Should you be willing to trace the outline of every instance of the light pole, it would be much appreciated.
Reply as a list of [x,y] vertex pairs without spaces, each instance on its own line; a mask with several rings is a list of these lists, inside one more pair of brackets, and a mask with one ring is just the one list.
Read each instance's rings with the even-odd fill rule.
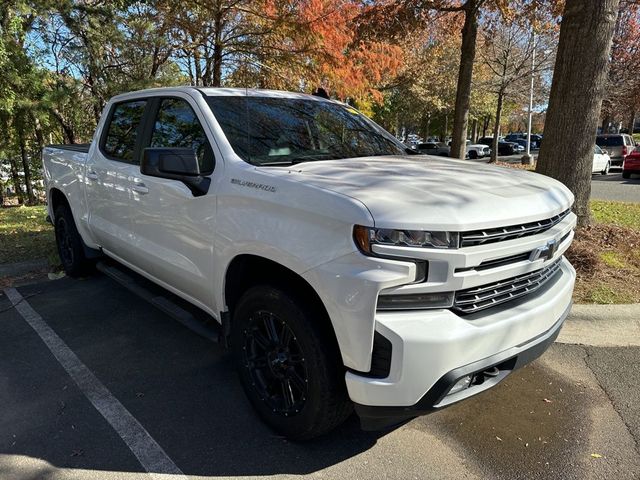
[[536,37],[535,32],[532,28],[532,57],[531,70],[530,89],[528,111],[527,139],[526,146],[526,153],[522,160],[522,164],[533,164],[533,159],[531,155],[531,144],[532,122],[533,108],[534,86],[534,78],[536,54]]

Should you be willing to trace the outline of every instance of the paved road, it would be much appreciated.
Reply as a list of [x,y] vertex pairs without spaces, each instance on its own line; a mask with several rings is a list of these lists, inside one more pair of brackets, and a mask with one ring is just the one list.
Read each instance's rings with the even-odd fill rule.
[[[640,202],[640,176],[633,176],[629,179],[623,179],[620,168],[614,168],[609,174],[605,176],[597,174],[592,176],[592,184],[591,199],[618,201],[627,202]],[[500,161],[512,163],[521,163],[521,155],[514,155],[512,156],[505,156],[499,157]],[[485,159],[478,161],[489,161]]]
[[[71,372],[83,382],[93,377],[107,389],[95,401],[104,408],[114,398],[127,410],[176,466],[190,478],[296,478],[300,475],[326,479],[478,479],[489,478],[640,479],[640,424],[638,388],[640,348],[600,348],[555,344],[542,359],[508,377],[500,386],[449,409],[415,420],[391,432],[362,433],[355,417],[323,439],[303,444],[290,443],[274,435],[256,417],[237,383],[228,354],[143,302],[106,277],[98,276],[83,280],[63,279],[19,288],[20,293],[51,330],[48,339],[60,337],[54,348],[68,347],[86,369]],[[137,479],[150,478],[128,445],[144,445],[148,438],[120,438],[126,423],[115,428],[102,416],[39,337],[4,296],[0,294],[0,479]],[[168,475],[161,478],[176,479],[180,475]]]
[[592,178],[592,187],[591,198],[595,199],[621,201],[626,202],[640,202],[640,176],[633,176],[629,179],[623,179],[620,170],[612,170],[610,174],[605,176],[595,174]]

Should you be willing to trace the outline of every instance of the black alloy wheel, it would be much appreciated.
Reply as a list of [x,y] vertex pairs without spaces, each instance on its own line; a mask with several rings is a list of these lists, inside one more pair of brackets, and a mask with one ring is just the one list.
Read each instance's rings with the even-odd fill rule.
[[72,265],[74,261],[74,255],[71,236],[70,237],[69,227],[65,218],[63,217],[57,218],[55,231],[58,242],[58,249],[60,258],[62,262],[63,266]]
[[258,310],[253,313],[244,332],[243,358],[245,367],[252,381],[252,385],[261,400],[275,413],[286,417],[298,414],[304,406],[308,393],[308,379],[304,354],[296,336],[288,325],[274,313],[264,310]]
[[70,208],[66,205],[60,205],[55,209],[54,216],[54,229],[58,253],[65,272],[68,276],[76,277],[89,274],[95,264],[85,256],[85,248],[84,243],[76,227]]
[[311,300],[309,292],[300,291],[291,286],[262,284],[248,288],[233,307],[230,338],[234,361],[243,389],[254,408],[263,421],[278,433],[292,440],[304,440],[316,437],[330,431],[345,420],[353,410],[353,405],[347,394],[345,380],[345,370],[337,343],[329,320],[319,306]]

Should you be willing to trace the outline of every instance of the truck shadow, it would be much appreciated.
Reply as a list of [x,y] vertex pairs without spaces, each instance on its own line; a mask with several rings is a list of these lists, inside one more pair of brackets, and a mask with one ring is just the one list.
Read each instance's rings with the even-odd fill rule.
[[[81,360],[143,426],[185,474],[208,476],[241,476],[312,473],[341,462],[371,448],[384,433],[363,433],[355,415],[335,431],[314,441],[295,443],[277,436],[261,422],[246,399],[235,374],[229,354],[220,346],[201,338],[131,294],[108,278],[99,275],[85,280],[66,279],[24,287],[20,291],[30,304]],[[11,310],[2,314],[2,323],[17,330],[8,336],[13,347],[0,340],[0,353],[11,356],[13,361],[0,368],[0,387],[6,390],[10,411],[0,415],[0,427],[13,436],[0,439],[0,478],[12,471],[11,458],[41,459],[54,469],[80,469],[104,471],[106,479],[116,472],[144,472],[141,467],[122,442],[57,363],[40,340],[16,312]],[[44,471],[39,469],[33,478],[43,478]],[[25,471],[19,470],[21,478],[29,478]],[[18,348],[15,339],[19,339],[23,346]]]

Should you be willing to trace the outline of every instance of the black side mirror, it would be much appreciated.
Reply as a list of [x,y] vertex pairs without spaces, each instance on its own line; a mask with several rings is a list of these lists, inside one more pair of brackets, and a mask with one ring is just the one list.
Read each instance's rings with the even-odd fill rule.
[[207,193],[210,185],[210,178],[202,176],[200,172],[198,160],[194,150],[189,148],[174,148],[153,147],[144,149],[140,166],[140,170],[142,174],[155,177],[181,181],[190,189],[194,196],[200,196]]

